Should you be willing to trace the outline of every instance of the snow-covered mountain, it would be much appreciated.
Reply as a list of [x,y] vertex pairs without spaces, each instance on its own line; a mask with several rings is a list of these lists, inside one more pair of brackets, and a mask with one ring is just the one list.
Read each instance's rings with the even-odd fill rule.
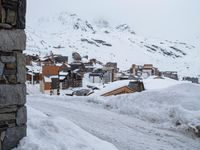
[[106,62],[110,61],[117,62],[120,69],[129,69],[132,64],[139,64],[150,63],[162,70],[171,71],[178,71],[180,75],[185,75],[196,76],[200,74],[200,66],[199,64],[200,52],[199,53],[200,45],[196,40],[192,43],[187,43],[179,41],[173,41],[165,39],[148,38],[142,37],[127,24],[120,24],[116,26],[107,20],[101,19],[91,22],[84,18],[80,17],[74,13],[69,13],[64,11],[50,16],[42,17],[33,25],[28,24],[26,32],[27,32],[27,48],[25,53],[34,53],[43,56],[51,51],[54,53],[70,56],[74,51],[78,52],[83,56],[87,55],[91,58],[97,58],[99,61]]

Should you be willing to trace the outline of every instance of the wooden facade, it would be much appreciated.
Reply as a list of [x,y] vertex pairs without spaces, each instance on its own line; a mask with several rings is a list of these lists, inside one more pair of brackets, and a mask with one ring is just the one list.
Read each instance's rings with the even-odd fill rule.
[[178,75],[179,74],[175,71],[164,71],[166,72],[162,72],[162,75],[165,77],[170,78],[175,80],[179,80]]
[[114,96],[123,94],[127,94],[137,92],[127,86],[123,86],[125,87],[121,87],[106,93],[101,95],[102,96]]
[[142,76],[144,78],[148,78],[150,76],[159,76],[160,74],[159,70],[157,69],[159,68],[154,67],[153,64],[145,64],[142,66],[134,64],[133,63],[130,70],[130,74],[134,76],[138,76],[140,77]]
[[33,78],[33,82],[36,83],[40,83],[41,80],[42,82],[42,74],[38,73],[34,73],[34,75],[32,75],[28,73],[27,72],[26,79],[27,81],[32,82],[32,76]]
[[64,79],[60,81],[62,86],[62,89],[67,89],[71,87],[73,88],[76,87],[82,87],[82,76],[80,74],[69,71],[70,72],[66,75]]
[[43,66],[42,69],[42,75],[43,77],[46,76],[58,75],[60,68],[59,66],[50,66],[46,65],[48,66]]
[[102,96],[114,96],[124,94],[128,94],[136,92],[141,92],[145,90],[143,82],[137,81],[130,81],[128,86],[125,86],[117,88],[113,90],[107,92],[101,95]]

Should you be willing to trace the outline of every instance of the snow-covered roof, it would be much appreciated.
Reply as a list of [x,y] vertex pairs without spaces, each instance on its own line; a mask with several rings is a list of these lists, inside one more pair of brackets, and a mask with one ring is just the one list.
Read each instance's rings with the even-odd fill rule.
[[65,76],[59,76],[60,81],[61,80],[64,80],[65,78]]
[[50,83],[52,82],[51,78],[44,76],[44,81]]
[[157,76],[151,76],[148,78],[143,80],[144,84],[146,90],[151,90],[162,89],[167,88],[171,86],[183,83],[184,82],[182,82],[175,80],[169,78],[163,77],[163,79],[155,78]]
[[44,81],[50,83],[53,81],[50,79],[54,78],[58,78],[58,76],[48,76],[50,77],[44,76]]
[[102,69],[104,67],[102,65],[95,63],[97,64],[92,65],[94,66],[94,68],[98,69]]
[[64,76],[68,75],[68,72],[61,71],[60,73],[59,71],[59,75]]
[[90,62],[89,61],[87,58],[82,58],[81,62],[86,63]]
[[31,73],[33,72],[28,72],[27,74],[35,76],[34,75],[36,74]]
[[64,64],[69,68],[72,67],[68,64]]
[[93,66],[85,66],[85,68],[96,68]]
[[72,71],[75,72],[73,73],[77,73],[80,69],[76,69]]
[[42,69],[42,67],[41,66],[37,66],[37,64],[32,65],[34,66],[27,65],[26,68],[27,68],[29,72],[37,73],[41,73]]
[[57,63],[56,66],[60,66],[59,67],[63,65],[62,63]]
[[114,90],[125,86],[128,86],[129,82],[134,80],[119,80],[121,81],[116,81],[109,84],[105,84],[105,87],[101,89],[101,90],[96,92],[95,94],[100,95],[101,95]]

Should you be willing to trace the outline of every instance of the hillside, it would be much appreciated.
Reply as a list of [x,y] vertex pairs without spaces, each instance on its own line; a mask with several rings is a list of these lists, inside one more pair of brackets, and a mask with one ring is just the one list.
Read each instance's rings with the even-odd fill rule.
[[43,56],[53,50],[53,53],[71,56],[72,52],[77,51],[83,56],[87,55],[91,58],[96,58],[101,61],[104,62],[110,61],[117,62],[120,69],[129,69],[132,64],[137,64],[152,63],[161,70],[174,71],[178,71],[180,75],[185,75],[196,76],[200,74],[200,67],[198,64],[200,55],[199,51],[200,45],[195,40],[192,44],[179,41],[175,41],[158,39],[151,39],[142,37],[127,24],[123,24],[115,26],[107,21],[102,19],[94,22],[90,22],[85,19],[83,19],[76,14],[62,12],[49,17],[43,17],[37,20],[37,23],[33,25],[29,25],[26,30],[28,39],[26,53],[34,53]]

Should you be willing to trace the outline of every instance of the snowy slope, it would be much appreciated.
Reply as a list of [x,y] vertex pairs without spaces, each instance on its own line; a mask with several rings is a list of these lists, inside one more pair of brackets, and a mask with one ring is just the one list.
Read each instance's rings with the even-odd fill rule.
[[96,58],[102,62],[111,61],[118,62],[119,69],[129,69],[132,64],[136,64],[153,63],[157,67],[158,67],[162,70],[177,70],[180,74],[185,75],[192,75],[196,76],[200,73],[200,69],[199,60],[200,54],[199,49],[200,47],[198,43],[189,44],[177,41],[173,41],[156,39],[150,39],[141,37],[135,34],[134,30],[130,28],[127,24],[123,24],[116,27],[111,25],[105,20],[100,20],[94,23],[90,23],[86,20],[81,18],[77,15],[63,12],[50,17],[45,17],[38,19],[38,26],[28,26],[26,31],[28,39],[27,46],[25,53],[35,53],[39,54],[43,56],[52,51],[55,53],[60,54],[71,56],[72,52],[76,51],[83,55],[89,55],[89,58]]
[[[21,143],[22,149],[24,144],[26,146],[36,143],[30,142],[34,139],[40,137],[42,141],[35,144],[42,148],[41,142],[44,143],[54,140],[56,146],[60,149],[67,144],[69,144],[60,139],[69,139],[66,141],[70,142],[75,137],[66,137],[70,133],[74,134],[77,125],[83,129],[96,136],[115,145],[120,150],[139,150],[143,149],[156,150],[164,149],[162,150],[199,150],[200,145],[199,138],[193,134],[196,132],[188,129],[190,128],[194,128],[200,125],[200,102],[199,104],[200,94],[197,92],[200,90],[200,86],[194,84],[186,83],[181,84],[177,83],[172,84],[172,81],[165,81],[168,86],[168,88],[161,86],[162,89],[155,88],[154,83],[158,80],[152,80],[145,84],[149,84],[149,90],[141,93],[109,97],[75,97],[59,96],[37,95],[33,93],[28,96],[28,104],[30,117],[28,125],[30,130],[27,138]],[[79,135],[79,142],[83,143],[82,132],[75,133]],[[62,137],[57,140],[56,136],[52,136],[54,133]],[[91,143],[84,142],[84,145],[91,146]],[[65,120],[69,120],[75,123],[75,125]],[[38,124],[43,125],[42,128],[38,128]],[[57,122],[61,126],[57,127]],[[72,148],[75,148],[72,142]],[[69,128],[71,132],[67,132]],[[44,136],[40,136],[41,132]],[[95,143],[96,147],[99,143]]]
[[28,108],[29,119],[28,120],[28,135],[21,141],[19,146],[14,150],[69,150],[100,150],[104,149],[111,150],[117,150],[113,145],[107,142],[101,140],[85,131],[70,121],[65,118],[59,117],[52,117],[52,116],[48,114],[44,114],[44,113],[32,108],[30,105]]

